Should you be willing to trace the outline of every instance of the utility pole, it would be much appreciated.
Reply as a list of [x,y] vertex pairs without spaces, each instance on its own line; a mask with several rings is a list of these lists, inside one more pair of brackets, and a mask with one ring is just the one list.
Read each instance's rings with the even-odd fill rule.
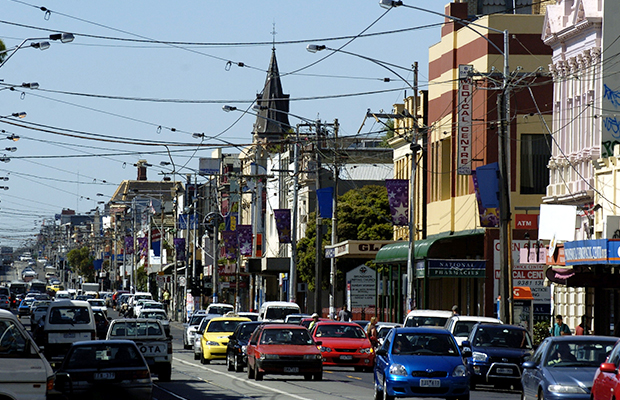
[[291,253],[289,275],[289,302],[296,302],[297,282],[296,272],[297,260],[297,235],[298,213],[298,202],[299,158],[299,127],[299,123],[296,127],[296,139],[294,145],[293,182],[292,222],[291,239]]
[[322,240],[323,236],[322,231],[322,219],[320,214],[318,190],[321,188],[320,181],[321,160],[320,149],[321,123],[318,119],[315,124],[316,134],[315,154],[316,164],[315,182],[316,190],[316,241],[315,245],[316,249],[315,258],[315,288],[314,311],[320,315],[322,314],[322,304],[321,300],[322,282]]
[[[338,193],[339,171],[339,164],[337,148],[338,146],[338,120],[336,119],[334,123],[334,152],[333,156],[334,176],[334,190],[332,204],[333,204],[332,211],[332,225],[331,244],[332,246],[336,244],[338,240],[337,233],[337,215]],[[330,260],[330,286],[329,309],[330,316],[335,316],[335,303],[336,281],[336,257],[332,257]]]
[[[412,310],[415,304],[414,299],[415,253],[415,238],[417,227],[415,219],[416,203],[417,199],[416,186],[417,152],[422,148],[418,143],[417,97],[418,89],[418,62],[416,61],[413,66],[413,116],[414,122],[410,147],[411,153],[410,188],[409,211],[409,253],[407,267],[407,304],[408,310]],[[425,299],[428,295],[427,290],[425,290]],[[426,301],[424,307],[428,306]],[[425,277],[425,282],[429,281]]]

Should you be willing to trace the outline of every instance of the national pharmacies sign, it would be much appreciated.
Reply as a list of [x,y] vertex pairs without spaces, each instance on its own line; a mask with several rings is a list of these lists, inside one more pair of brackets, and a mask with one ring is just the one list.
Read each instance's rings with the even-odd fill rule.
[[620,264],[620,240],[616,239],[598,239],[594,240],[587,240],[567,242],[564,243],[566,265],[583,265],[606,264]]

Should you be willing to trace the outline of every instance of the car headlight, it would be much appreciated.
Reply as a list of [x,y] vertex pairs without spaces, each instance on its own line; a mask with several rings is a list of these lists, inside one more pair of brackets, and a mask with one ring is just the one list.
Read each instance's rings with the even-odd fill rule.
[[247,345],[243,345],[242,347],[241,345],[241,352],[245,354],[246,353]]
[[581,394],[585,394],[587,393],[585,389],[579,386],[567,385],[549,385],[548,388],[549,392],[556,393],[560,393]]
[[488,355],[484,353],[478,352],[474,352],[473,351],[472,356],[473,361],[483,362],[487,362],[488,358]]
[[332,350],[331,348],[327,347],[325,347],[321,346],[320,349],[321,352],[331,352]]
[[392,364],[389,369],[389,373],[393,375],[406,376],[407,376],[407,371],[404,365],[398,364]]
[[305,356],[304,354],[304,359],[307,360],[320,360],[322,359],[322,355],[320,354],[306,354]]
[[219,346],[219,343],[214,341],[206,341],[206,345],[209,346]]
[[362,348],[358,351],[361,353],[365,354],[369,354],[373,353],[373,349],[371,348]]
[[275,360],[279,359],[279,355],[275,354],[261,354],[260,357],[261,360]]
[[452,377],[462,377],[467,376],[467,370],[465,366],[463,365],[459,365],[453,370],[452,375]]

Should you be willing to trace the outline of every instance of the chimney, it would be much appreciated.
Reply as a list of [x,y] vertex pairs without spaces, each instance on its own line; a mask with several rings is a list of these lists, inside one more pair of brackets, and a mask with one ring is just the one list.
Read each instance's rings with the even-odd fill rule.
[[139,160],[136,165],[137,167],[137,180],[140,181],[146,181],[147,179],[147,166],[149,165],[146,160]]

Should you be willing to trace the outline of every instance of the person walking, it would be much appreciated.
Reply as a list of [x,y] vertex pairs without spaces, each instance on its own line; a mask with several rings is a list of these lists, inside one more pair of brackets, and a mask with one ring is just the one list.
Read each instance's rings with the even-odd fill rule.
[[371,319],[370,322],[367,327],[367,334],[372,345],[375,350],[378,346],[378,338],[377,323],[377,319],[374,315]]
[[589,326],[590,326],[589,322],[589,318],[587,315],[583,315],[581,319],[581,323],[575,328],[575,335],[588,335],[590,334],[590,330]]
[[352,319],[352,313],[349,311],[348,310],[346,303],[342,308],[338,315],[338,320],[344,322],[350,322]]
[[168,289],[166,288],[163,293],[163,301],[165,308],[167,314],[169,312],[170,298],[170,293]]
[[570,329],[567,324],[563,323],[563,319],[562,315],[557,314],[559,315],[556,315],[556,323],[550,328],[550,332],[552,336],[558,336],[571,335],[571,333]]

